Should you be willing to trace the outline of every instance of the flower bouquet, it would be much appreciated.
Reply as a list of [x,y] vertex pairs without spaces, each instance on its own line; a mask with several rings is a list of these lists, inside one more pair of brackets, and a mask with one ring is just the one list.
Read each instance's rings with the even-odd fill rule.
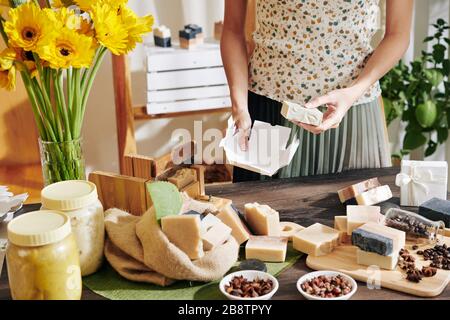
[[[127,5],[128,0],[58,0],[48,1],[0,0],[0,33],[6,44],[7,48],[0,53],[0,87],[10,90],[15,90],[16,72],[20,73],[29,97],[38,130],[44,179],[46,185],[60,180],[85,179],[84,159],[81,148],[81,129],[90,91],[105,54],[110,51],[115,55],[126,54],[135,48],[136,44],[143,41],[142,36],[152,30],[153,16],[138,17]],[[1,14],[1,8],[6,8],[5,12]]]

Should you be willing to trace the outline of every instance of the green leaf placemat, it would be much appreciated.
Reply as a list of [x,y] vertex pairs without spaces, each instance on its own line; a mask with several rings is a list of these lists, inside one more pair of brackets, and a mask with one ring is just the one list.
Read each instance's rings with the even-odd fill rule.
[[[218,287],[219,281],[204,283],[199,282],[179,281],[168,287],[162,287],[155,285],[144,283],[132,282],[120,276],[109,264],[105,263],[103,267],[98,272],[93,275],[83,278],[83,284],[91,290],[104,297],[113,300],[221,300],[226,298],[221,293]],[[282,271],[291,266],[300,258],[302,254],[292,249],[290,244],[287,251],[286,259],[284,263],[266,263],[267,267],[269,273],[275,276],[279,275]],[[231,272],[235,271],[236,267],[229,271]]]

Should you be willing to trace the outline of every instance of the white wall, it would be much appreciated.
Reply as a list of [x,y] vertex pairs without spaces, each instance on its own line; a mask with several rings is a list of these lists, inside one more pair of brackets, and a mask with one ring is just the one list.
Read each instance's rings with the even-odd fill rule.
[[[116,126],[111,60],[109,55],[101,67],[97,77],[90,97],[83,130],[84,140],[84,149],[88,170],[118,171],[117,131]],[[139,15],[152,14],[156,20],[156,25],[165,24],[171,28],[173,37],[177,37],[178,30],[188,23],[195,23],[202,26],[207,36],[212,36],[214,22],[223,19],[223,0],[130,0],[130,5]],[[207,116],[187,116],[176,118],[142,121],[136,122],[136,136],[138,143],[138,150],[140,154],[157,157],[168,152],[173,145],[170,141],[172,130],[179,128],[185,128],[192,131],[194,120],[202,120],[204,128],[222,128],[229,115],[225,114],[214,114]],[[143,46],[139,46],[130,56],[132,75],[134,104],[144,105],[146,101],[145,58]],[[151,35],[145,40],[150,41]]]

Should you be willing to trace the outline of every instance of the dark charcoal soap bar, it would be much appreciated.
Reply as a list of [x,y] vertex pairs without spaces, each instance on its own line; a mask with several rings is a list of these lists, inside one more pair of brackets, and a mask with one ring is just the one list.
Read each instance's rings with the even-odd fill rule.
[[352,232],[352,244],[356,246],[362,250],[367,252],[371,252],[379,254],[385,256],[392,254],[393,250],[393,240],[384,236],[370,232],[360,228],[358,228]]
[[442,220],[445,224],[446,228],[450,228],[450,201],[437,198],[433,198],[423,203],[419,207],[418,214],[433,221],[437,221]]

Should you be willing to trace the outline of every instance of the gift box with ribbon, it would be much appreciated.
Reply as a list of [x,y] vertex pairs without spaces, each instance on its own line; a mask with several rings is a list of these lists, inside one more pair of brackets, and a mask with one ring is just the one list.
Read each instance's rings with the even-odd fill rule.
[[434,197],[447,200],[447,185],[448,165],[446,161],[418,161],[402,160],[401,165],[401,171],[396,178],[396,185],[400,187],[401,191],[401,197],[400,201],[402,206],[418,206]]

